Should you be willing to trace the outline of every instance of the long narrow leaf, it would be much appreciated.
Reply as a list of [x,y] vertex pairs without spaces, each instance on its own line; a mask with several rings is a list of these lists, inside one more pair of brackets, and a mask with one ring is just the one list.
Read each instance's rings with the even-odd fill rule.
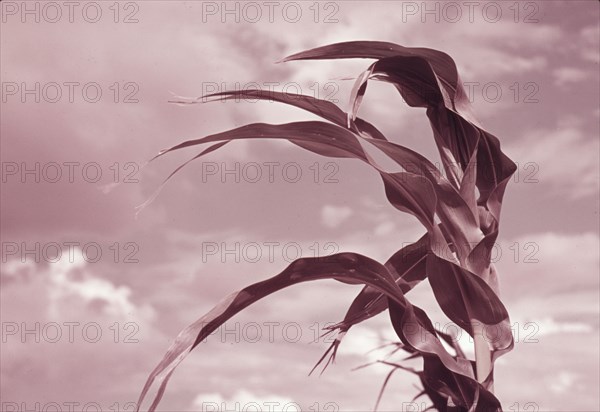
[[[161,383],[149,411],[154,411],[163,394],[172,372],[190,352],[221,325],[242,310],[261,299],[280,290],[299,283],[324,279],[334,279],[345,283],[369,285],[383,293],[392,301],[414,316],[407,315],[403,329],[403,338],[411,342],[411,346],[439,358],[441,362],[456,373],[472,377],[470,367],[452,358],[443,347],[435,335],[431,333],[433,327],[423,311],[412,306],[404,297],[403,293],[385,267],[377,262],[364,256],[352,253],[343,253],[324,257],[299,259],[290,264],[283,272],[269,279],[252,285],[230,295],[218,304],[207,314],[182,331],[161,361],[149,376],[138,401],[138,411],[157,378]],[[421,339],[423,335],[427,339]]]

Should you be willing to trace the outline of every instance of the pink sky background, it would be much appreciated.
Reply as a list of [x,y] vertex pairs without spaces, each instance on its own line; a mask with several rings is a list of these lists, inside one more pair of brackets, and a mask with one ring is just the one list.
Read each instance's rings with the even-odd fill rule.
[[[54,24],[55,11],[37,2],[22,3],[40,9],[40,22],[32,15],[21,16],[22,2],[2,2],[1,38],[2,107],[1,112],[1,318],[2,326],[0,392],[2,409],[55,402],[68,411],[68,405],[93,403],[105,410],[131,410],[148,375],[179,331],[205,313],[226,294],[281,271],[295,256],[297,243],[305,256],[334,251],[355,251],[383,262],[405,243],[416,241],[424,231],[416,220],[388,205],[378,174],[357,161],[322,158],[286,142],[235,142],[182,170],[136,218],[134,208],[149,198],[169,172],[197,152],[175,153],[136,170],[161,149],[184,140],[226,130],[250,122],[280,123],[316,118],[293,108],[269,102],[230,102],[183,106],[167,103],[174,96],[198,96],[211,88],[277,82],[276,87],[337,101],[345,111],[353,81],[344,78],[356,76],[370,64],[369,60],[273,63],[288,54],[325,44],[353,40],[378,40],[445,51],[456,60],[462,80],[472,85],[474,111],[486,129],[500,138],[504,150],[520,167],[505,196],[497,259],[502,295],[515,327],[516,348],[497,363],[495,391],[507,410],[599,411],[599,396],[599,106],[599,3],[594,1],[496,2],[475,2],[472,17],[465,2],[456,2],[463,16],[441,3],[431,2],[277,2],[271,22],[265,2],[258,2],[261,18],[241,2],[239,23],[233,14],[222,15],[221,2],[121,2],[97,2],[103,14],[96,24],[85,20],[80,2],[70,23],[67,6],[58,1],[63,16]],[[360,287],[324,281],[297,286],[256,304],[227,324],[229,335],[223,329],[193,352],[176,372],[159,409],[163,411],[195,411],[213,401],[230,409],[256,402],[268,411],[266,402],[296,402],[305,410],[371,411],[388,368],[380,365],[352,371],[356,367],[384,356],[386,351],[367,352],[396,338],[384,314],[353,328],[341,347],[337,363],[321,376],[306,377],[329,343],[314,339],[316,328],[340,320]],[[408,107],[390,85],[370,83],[359,115],[377,125],[388,137],[439,162],[424,110]],[[413,376],[400,372],[394,376],[379,409],[397,411],[417,393]],[[425,284],[407,296],[443,325],[447,322]],[[271,182],[266,172],[253,184],[254,163],[278,162]],[[103,251],[96,263],[84,260],[80,246],[95,242]],[[233,170],[236,165],[247,172],[237,183],[232,175],[207,175],[211,167]],[[82,84],[97,83],[103,95],[93,104],[93,89],[83,97]],[[231,253],[222,257],[223,246],[233,250],[237,241],[241,247],[239,263]],[[40,83],[40,102],[34,94],[21,94],[23,86],[32,89]],[[103,175],[93,184],[95,169],[82,165],[97,164]],[[61,84],[62,97],[54,103],[55,89],[50,82]],[[70,102],[66,82],[78,82]],[[61,244],[62,258],[54,259],[53,243]],[[303,174],[297,183],[290,182],[295,176],[294,161]],[[77,162],[71,183],[67,171],[69,162]],[[39,176],[21,173],[39,164]],[[23,253],[39,243],[41,255]],[[422,6],[434,11],[438,3],[439,16],[423,13]],[[256,321],[263,337],[252,344],[256,331]],[[266,242],[276,242],[271,260]],[[213,256],[205,252],[215,243],[219,249]],[[56,163],[61,165],[62,176],[55,180]],[[138,102],[123,102],[130,91]],[[293,6],[303,13],[295,23]],[[254,260],[256,243],[262,254]],[[124,182],[130,171],[135,182]],[[69,257],[69,242],[77,243]],[[94,344],[96,327],[102,334]],[[62,335],[54,340],[57,324]]]

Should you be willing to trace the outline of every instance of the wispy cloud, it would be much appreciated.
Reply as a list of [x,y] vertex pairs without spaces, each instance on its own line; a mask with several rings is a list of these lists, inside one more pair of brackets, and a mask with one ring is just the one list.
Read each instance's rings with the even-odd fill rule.
[[[522,167],[527,164],[531,164],[531,169],[527,172],[536,176],[529,176],[558,195],[565,195],[572,199],[582,198],[588,196],[597,196],[599,190],[598,177],[598,153],[600,142],[596,139],[587,136],[579,119],[573,117],[560,119],[554,128],[540,128],[529,131],[522,140],[512,142],[505,146],[507,153],[513,157]],[[524,174],[521,168],[519,173]]]
[[553,75],[555,79],[555,84],[560,87],[585,80],[589,77],[589,72],[575,67],[562,67],[553,70]]
[[353,212],[351,208],[347,206],[342,206],[326,205],[322,207],[321,216],[321,220],[324,225],[330,228],[335,228],[342,224],[346,220],[351,216],[352,216]]

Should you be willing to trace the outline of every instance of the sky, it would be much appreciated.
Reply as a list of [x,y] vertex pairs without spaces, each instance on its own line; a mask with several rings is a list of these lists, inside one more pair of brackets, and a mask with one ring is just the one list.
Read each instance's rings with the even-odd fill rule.
[[[389,206],[377,173],[353,160],[324,158],[286,142],[233,142],[182,169],[145,208],[136,213],[173,169],[197,153],[184,150],[147,163],[159,150],[180,142],[254,122],[279,123],[317,119],[312,115],[273,102],[233,101],[179,106],[168,101],[231,89],[256,88],[298,92],[333,101],[346,111],[354,77],[367,68],[371,60],[276,62],[291,53],[339,41],[376,40],[441,50],[453,56],[477,117],[519,167],[506,192],[494,260],[499,272],[501,296],[510,314],[516,348],[497,362],[495,391],[507,411],[600,411],[599,200],[600,169],[599,3],[594,1],[486,2],[341,1],[331,2],[164,2],[3,2],[0,34],[1,116],[1,350],[1,410],[131,410],[148,375],[180,330],[203,315],[227,294],[281,272],[294,258],[352,251],[383,261],[425,232],[416,219]],[[319,329],[341,319],[360,288],[327,280],[283,290],[236,316],[195,350],[175,372],[159,411],[273,410],[371,411],[389,368],[381,364],[353,370],[385,356],[388,349],[371,350],[396,339],[387,316],[380,315],[352,329],[341,346],[337,362],[321,376],[307,374],[331,342]],[[409,107],[389,84],[371,82],[359,113],[391,139],[440,162],[424,110]],[[423,398],[412,404],[417,382],[408,372],[393,375],[379,410],[425,410]],[[427,285],[420,285],[408,297],[444,328],[452,327],[437,306]],[[469,354],[472,345],[466,337],[461,341]]]

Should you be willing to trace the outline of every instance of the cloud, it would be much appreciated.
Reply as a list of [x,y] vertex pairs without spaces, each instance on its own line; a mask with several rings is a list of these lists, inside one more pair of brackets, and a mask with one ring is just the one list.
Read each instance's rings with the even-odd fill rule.
[[391,234],[395,229],[396,231],[396,226],[394,222],[390,221],[385,221],[376,226],[374,233],[375,235],[379,236]]
[[558,322],[552,318],[546,317],[532,322],[536,324],[539,329],[537,335],[541,336],[545,335],[567,333],[590,333],[594,331],[593,327],[586,323],[574,321],[572,322]]
[[561,371],[555,378],[553,382],[549,388],[554,392],[560,394],[564,393],[570,390],[577,380],[578,375],[571,372],[565,371]]
[[600,50],[599,52],[600,44],[599,45],[600,32],[599,34],[600,29],[597,24],[582,28],[580,31],[580,41],[578,47],[580,51],[581,58],[587,61],[598,64],[600,61]]
[[[144,370],[149,370],[164,349],[162,342],[167,339],[153,326],[154,310],[148,305],[137,305],[133,300],[129,288],[117,285],[94,274],[91,266],[75,256],[71,261],[66,253],[59,262],[47,264],[23,263],[18,260],[10,260],[1,266],[3,286],[1,290],[2,322],[14,328],[17,333],[3,335],[1,391],[5,402],[25,402],[29,405],[47,402],[78,402],[82,404],[93,402],[106,409],[114,403],[127,404],[135,399]],[[115,391],[100,394],[93,388],[99,385],[109,387],[124,376],[128,376]],[[101,373],[86,373],[101,370]]]
[[225,396],[220,393],[204,393],[197,395],[193,402],[192,406],[193,410],[203,411],[247,410],[267,410],[275,412],[279,411],[300,410],[296,408],[298,404],[289,398],[284,396],[270,394],[262,395],[258,395],[248,390],[242,388],[237,390],[230,396]]
[[154,316],[154,310],[149,306],[138,307],[131,299],[132,290],[126,286],[118,286],[106,279],[94,275],[84,258],[84,254],[79,248],[73,248],[67,253],[62,253],[59,259],[45,265],[36,264],[30,261],[22,262],[16,259],[11,259],[2,264],[2,274],[3,282],[7,281],[9,286],[16,288],[26,288],[31,283],[39,284],[44,288],[47,299],[45,318],[52,319],[58,319],[69,314],[78,313],[83,317],[87,313],[97,316],[115,319],[128,319],[132,317],[137,317],[142,321],[151,321]]
[[[86,263],[80,250],[75,250],[74,254],[76,258],[72,261],[67,260],[68,256],[64,255],[60,261],[49,265],[50,292],[50,310],[54,311],[54,318],[57,314],[58,309],[67,302],[71,303],[75,300],[79,300],[83,306],[88,306],[93,304],[100,305],[102,312],[108,316],[124,319],[140,311],[131,300],[131,288],[124,286],[116,286],[108,280],[96,277],[85,270]],[[73,272],[80,272],[76,279],[73,275]],[[146,314],[151,314],[147,307]]]
[[541,128],[529,131],[522,140],[509,142],[505,147],[506,153],[519,163],[521,178],[527,178],[526,174],[537,183],[549,188],[558,195],[565,195],[572,199],[577,199],[589,196],[597,196],[599,190],[598,181],[598,161],[599,141],[586,135],[580,121],[574,118],[563,118],[558,121],[556,128]]
[[353,214],[353,210],[347,206],[342,206],[326,205],[322,207],[321,214],[321,220],[322,224],[330,228],[336,228],[349,218]]
[[468,44],[468,48],[456,46],[447,50],[457,62],[463,81],[473,81],[484,78],[497,81],[501,76],[513,76],[539,72],[546,68],[549,62],[544,50],[548,49],[550,44],[563,36],[563,32],[560,27],[544,24],[517,24],[509,20],[502,20],[496,23],[490,23],[482,19],[476,19],[473,23],[446,27],[436,35],[447,37],[454,36],[462,39],[463,44]]
[[564,86],[570,83],[574,83],[582,81],[589,77],[589,72],[578,68],[572,67],[562,67],[553,70],[552,73],[554,77],[554,81],[557,86]]
[[[511,240],[506,243],[502,242],[498,244],[500,248],[496,264],[499,268],[501,288],[510,294],[511,298],[529,300],[552,294],[565,294],[597,290],[599,282],[598,276],[600,239],[597,233],[590,232],[578,234],[547,232],[525,234]],[[546,315],[553,316],[566,310],[568,306],[540,308],[533,306],[536,311],[532,316],[542,317]],[[579,302],[581,310],[587,310],[583,300]],[[534,292],[520,295],[522,289]]]

